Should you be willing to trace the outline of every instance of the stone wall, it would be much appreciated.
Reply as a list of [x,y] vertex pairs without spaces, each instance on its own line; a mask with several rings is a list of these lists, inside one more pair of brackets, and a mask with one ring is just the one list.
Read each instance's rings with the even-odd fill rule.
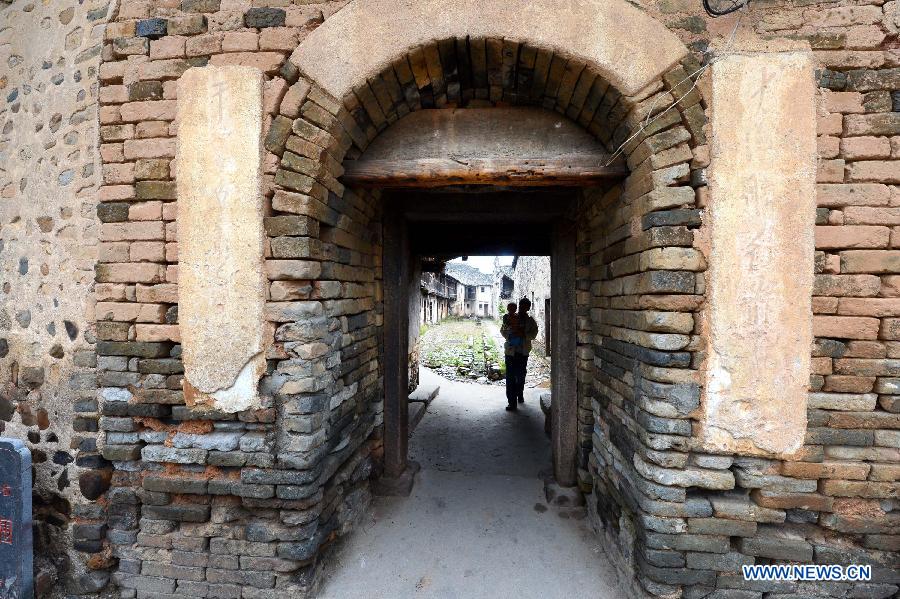
[[[703,596],[717,588],[718,596],[756,597],[795,593],[818,597],[851,595],[889,597],[897,591],[898,427],[891,321],[894,306],[891,213],[896,202],[898,158],[898,60],[890,41],[897,36],[896,3],[785,2],[755,6],[742,20],[737,37],[750,47],[763,47],[754,34],[782,40],[808,39],[813,49],[819,87],[819,157],[812,363],[806,437],[802,448],[787,459],[706,452],[696,435],[701,397],[694,368],[703,368],[706,346],[698,317],[704,305],[706,260],[697,234],[709,203],[729,199],[709,196],[704,169],[708,166],[707,129],[691,128],[691,115],[684,113],[684,123],[649,139],[652,149],[665,156],[672,144],[688,143],[692,154],[673,187],[632,202],[632,211],[608,209],[613,199],[585,197],[585,219],[593,224],[581,233],[582,263],[604,281],[591,287],[579,281],[581,340],[588,331],[606,336],[589,351],[580,351],[582,446],[592,476],[581,478],[585,489],[594,484],[589,508],[603,524],[603,534],[619,548],[623,573],[638,571],[637,594]],[[870,583],[822,585],[744,582],[739,572],[740,565],[787,562],[873,564],[874,577]],[[695,50],[705,48],[733,24],[737,17],[711,21],[684,3],[660,3],[658,17],[679,30]],[[629,219],[633,227],[681,248],[648,252],[624,239]],[[642,281],[629,273],[643,270],[646,262],[664,270]]]
[[[623,147],[633,174],[619,187],[585,190],[580,201],[577,276],[579,476],[594,521],[608,538],[634,594],[749,597],[798,591],[796,585],[745,583],[736,572],[744,562],[874,563],[875,582],[799,588],[808,595],[886,597],[896,592],[900,367],[896,344],[898,244],[895,239],[900,128],[896,3],[877,0],[753,2],[745,14],[710,20],[695,0],[647,0],[638,4],[682,38],[692,54],[640,95],[624,96],[588,66],[516,40],[447,38],[416,47],[346,97],[332,98],[287,60],[304,38],[346,3],[246,2],[242,0],[129,0],[117,9],[88,2],[65,9],[19,0],[1,10],[0,46],[9,69],[4,81],[2,215],[4,302],[0,318],[4,432],[33,443],[42,513],[49,547],[73,547],[98,574],[80,580],[85,587],[111,569],[124,597],[169,593],[245,597],[308,593],[316,584],[321,549],[350,528],[368,500],[368,478],[380,468],[382,452],[382,373],[381,194],[342,187],[341,160],[356,156],[388,125],[417,108],[529,103],[566,114],[615,150],[650,116],[659,116]],[[711,198],[706,186],[708,81],[690,81],[710,54],[810,43],[818,69],[820,146],[811,388],[805,446],[791,459],[704,452],[696,435],[705,349],[699,315],[704,306],[706,261],[696,236]],[[190,66],[248,64],[264,71],[267,321],[274,325],[259,409],[230,414],[185,406],[177,326],[178,273],[174,146],[177,129],[177,80]],[[76,475],[85,497],[102,501],[69,508]],[[71,539],[59,532],[74,515]]]
[[[67,571],[74,574],[71,590],[92,590],[106,583],[104,574],[80,578],[85,569],[77,551],[98,551],[102,543],[94,536],[80,536],[77,522],[98,512],[98,506],[84,502],[78,488],[91,500],[99,497],[103,481],[90,471],[101,459],[96,450],[97,415],[94,304],[91,292],[98,253],[97,189],[102,179],[98,144],[98,75],[105,23],[115,11],[114,3],[90,0],[78,3],[16,1],[0,3],[0,222],[0,435],[22,439],[31,447],[34,467],[35,574],[37,594],[43,594]],[[99,553],[88,564],[103,568],[110,560]]]
[[[345,141],[334,138],[325,125],[340,105],[301,80],[286,58],[306,32],[340,4],[277,9],[219,6],[218,2],[184,2],[172,8],[133,4],[108,31],[102,72],[101,145],[109,169],[126,174],[100,189],[103,242],[97,289],[106,310],[98,353],[122,363],[102,387],[103,454],[117,469],[108,495],[107,542],[118,563],[115,581],[124,593],[171,592],[225,596],[265,596],[269,592],[306,594],[317,583],[318,551],[351,525],[368,505],[368,477],[379,465],[380,439],[373,431],[381,420],[380,324],[380,205],[377,193],[343,191],[333,162]],[[268,280],[265,317],[275,334],[266,345],[267,372],[260,384],[261,406],[234,414],[190,405],[183,395],[178,327],[178,244],[173,160],[178,104],[176,82],[187,68],[208,65],[254,65],[264,72],[265,147],[264,174],[265,275]],[[320,170],[303,174],[318,160]]]

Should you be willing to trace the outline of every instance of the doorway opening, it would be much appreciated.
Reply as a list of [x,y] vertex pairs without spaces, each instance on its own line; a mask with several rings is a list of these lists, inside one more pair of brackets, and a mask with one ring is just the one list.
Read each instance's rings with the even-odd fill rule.
[[[422,315],[421,287],[423,272],[445,273],[445,264],[459,256],[487,255],[550,256],[550,286],[551,310],[556,326],[551,326],[551,354],[568,358],[551,364],[551,387],[556,400],[550,403],[553,443],[554,475],[561,485],[572,486],[575,481],[575,425],[576,401],[575,265],[574,216],[579,195],[576,189],[557,188],[487,191],[481,187],[462,191],[396,190],[384,191],[384,240],[385,475],[403,478],[408,466],[409,409],[408,393],[418,382],[418,366],[421,361],[418,349]],[[499,307],[489,291],[493,282],[486,278],[482,281],[471,280],[457,289],[457,308],[463,315],[492,320]],[[469,293],[474,299],[459,298],[459,293]],[[403,484],[409,485],[414,471],[409,473]]]
[[[368,534],[351,536],[341,547],[322,589],[324,596],[388,595],[404,588],[440,592],[443,588],[465,596],[494,596],[510,594],[511,585],[520,585],[525,596],[551,596],[590,588],[614,597],[616,578],[599,537],[593,533],[584,506],[558,507],[545,490],[558,479],[556,462],[575,470],[576,425],[550,432],[550,409],[574,420],[577,399],[575,389],[576,337],[575,220],[580,188],[504,189],[482,188],[383,190],[381,199],[384,211],[385,474],[417,472],[408,496],[377,497],[362,525]],[[514,413],[503,410],[507,403],[503,380],[491,381],[489,376],[451,376],[429,365],[429,336],[438,333],[444,337],[430,345],[448,345],[455,334],[487,337],[502,348],[500,305],[524,297],[539,299],[538,280],[516,288],[513,269],[505,271],[514,284],[503,293],[503,271],[467,278],[463,272],[475,270],[473,256],[515,256],[524,266],[527,257],[543,257],[547,267],[531,276],[550,275],[545,285],[552,325],[549,335],[550,354],[563,358],[552,365],[550,388],[526,385],[523,402]],[[393,563],[405,564],[401,569],[372,568],[388,546]],[[553,459],[571,443],[570,463]],[[444,312],[450,315],[433,323],[432,314]],[[422,417],[420,400],[428,404]],[[453,262],[466,255],[467,262]]]

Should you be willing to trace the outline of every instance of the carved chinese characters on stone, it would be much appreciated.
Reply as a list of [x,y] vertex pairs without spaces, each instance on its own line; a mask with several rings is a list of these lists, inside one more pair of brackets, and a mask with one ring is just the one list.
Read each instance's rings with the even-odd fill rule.
[[815,199],[816,150],[813,69],[809,57],[801,52],[727,56],[713,66],[710,202],[705,232],[710,260],[707,275],[708,304],[705,311],[707,351],[706,374],[700,426],[704,445],[708,450],[755,454],[789,455],[802,445],[806,426],[806,399],[810,369]]
[[32,560],[31,486],[31,454],[22,442],[15,439],[0,438],[0,599],[27,598],[32,596],[33,581]]
[[222,411],[234,412],[260,405],[257,384],[265,369],[264,341],[267,337],[264,323],[265,281],[263,270],[263,213],[261,189],[262,72],[250,67],[227,66],[189,69],[179,81],[179,124],[177,160],[179,259],[179,314],[185,371],[184,394],[187,404],[209,404]]

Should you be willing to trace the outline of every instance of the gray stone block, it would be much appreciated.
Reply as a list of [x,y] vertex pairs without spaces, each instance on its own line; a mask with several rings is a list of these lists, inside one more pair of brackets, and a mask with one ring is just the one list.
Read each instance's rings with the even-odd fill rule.
[[142,517],[139,523],[141,532],[148,534],[159,535],[164,535],[174,531],[177,527],[177,523],[170,520],[157,520],[146,517]]
[[176,584],[175,580],[161,577],[153,577],[134,575],[117,575],[113,576],[117,583],[124,588],[159,593],[170,593],[174,592]]
[[719,553],[710,553],[688,552],[685,555],[687,568],[731,572],[740,571],[742,565],[752,565],[756,562],[754,558],[737,552]]
[[147,445],[142,450],[142,457],[144,461],[189,464],[202,464],[206,462],[207,451],[199,449],[180,449],[158,445]]
[[729,538],[724,536],[689,534],[691,533],[671,534],[646,533],[646,541],[648,548],[684,551],[691,551],[717,553],[726,553],[730,551],[730,545]]
[[645,576],[655,581],[667,584],[680,585],[715,585],[716,573],[708,570],[699,570],[683,568],[661,568],[648,564],[638,557],[637,562],[639,576]]
[[213,466],[236,467],[242,466],[247,463],[248,455],[240,451],[226,452],[210,451],[207,456],[207,463]]
[[741,537],[753,536],[757,530],[757,523],[754,521],[746,521],[723,518],[692,518],[687,521],[688,532],[699,534],[708,534],[730,536],[743,536]]
[[322,467],[320,466],[309,470],[284,470],[245,468],[241,470],[241,482],[249,484],[305,485],[317,481],[322,472]]
[[655,566],[667,568],[678,568],[685,567],[686,561],[683,553],[677,551],[661,550],[642,548],[642,555],[647,562]]
[[176,505],[152,506],[144,506],[143,511],[143,515],[152,518],[163,520],[172,520],[184,522],[206,522],[209,518],[209,506],[193,504],[174,504]]
[[776,492],[795,493],[811,493],[817,490],[817,481],[813,480],[795,479],[773,474],[759,475],[750,473],[741,468],[734,468],[734,478],[738,485],[744,488],[758,488]]
[[320,542],[318,536],[303,542],[287,543],[278,543],[276,552],[278,556],[283,558],[295,560],[302,562],[312,559],[318,549]]
[[744,554],[773,559],[785,560],[793,562],[810,562],[814,559],[812,545],[805,540],[780,536],[758,536],[750,538],[738,538],[738,550]]
[[191,434],[179,432],[175,434],[172,440],[173,447],[180,448],[196,448],[206,450],[213,450],[225,452],[236,450],[239,444],[243,433],[237,432],[215,432],[203,434]]
[[286,14],[285,10],[278,8],[250,8],[244,15],[244,23],[247,28],[256,28],[279,27],[284,26],[286,18]]
[[152,491],[167,493],[196,494],[205,494],[207,490],[207,479],[191,479],[166,477],[151,475],[144,477],[142,484],[143,488]]
[[316,483],[304,486],[286,485],[279,485],[276,489],[276,494],[278,498],[292,500],[302,500],[313,496],[319,491],[319,487]]
[[786,515],[784,511],[758,506],[746,496],[729,494],[724,494],[709,497],[716,518],[721,518],[769,523],[780,523],[785,521]]

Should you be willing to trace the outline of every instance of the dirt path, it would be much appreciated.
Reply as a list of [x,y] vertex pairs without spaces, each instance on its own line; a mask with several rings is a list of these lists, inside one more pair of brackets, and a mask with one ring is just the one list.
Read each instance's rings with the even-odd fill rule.
[[376,598],[543,599],[578,597],[602,599],[622,597],[614,572],[586,520],[564,519],[545,503],[539,472],[549,467],[550,450],[537,400],[537,391],[526,390],[526,405],[516,413],[504,412],[505,399],[502,387],[453,382],[422,369],[422,383],[439,384],[442,389],[410,441],[410,455],[423,466],[410,498],[376,498],[369,514],[333,559],[320,597],[324,599]]

